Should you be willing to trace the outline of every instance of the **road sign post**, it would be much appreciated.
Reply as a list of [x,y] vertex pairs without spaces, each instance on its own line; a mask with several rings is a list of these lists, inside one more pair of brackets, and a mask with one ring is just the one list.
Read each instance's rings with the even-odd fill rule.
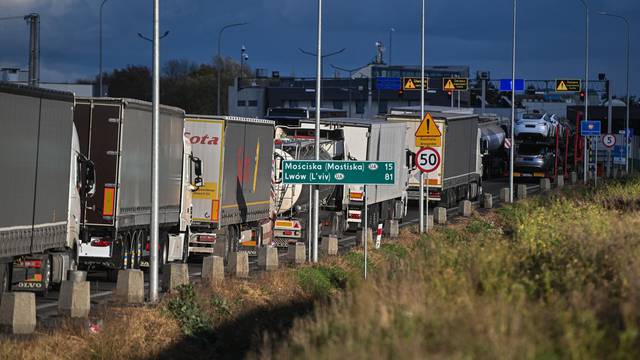
[[592,141],[595,143],[595,153],[594,180],[594,184],[597,184],[597,144],[601,134],[601,122],[597,121],[583,120],[580,125],[580,132],[584,139],[585,146],[584,147],[584,169],[583,180],[586,185],[587,181],[587,173],[588,169],[587,164],[589,161],[587,154],[588,141],[590,137],[596,137],[596,141]]
[[[424,116],[415,133],[415,142],[416,146],[422,148],[416,155],[416,164],[421,171],[420,178],[420,190],[421,194],[420,199],[420,218],[422,222],[426,216],[426,224],[425,229],[428,233],[429,182],[429,178],[428,174],[439,167],[441,156],[434,147],[442,147],[442,133],[433,119],[430,113],[426,113]],[[437,155],[438,162],[434,169],[429,170],[428,162],[432,157]],[[425,186],[426,188],[426,206],[422,206],[424,199]],[[425,156],[424,161],[424,166],[418,165],[421,161],[421,156]],[[420,232],[424,229],[421,225]],[[426,182],[425,176],[426,173]]]

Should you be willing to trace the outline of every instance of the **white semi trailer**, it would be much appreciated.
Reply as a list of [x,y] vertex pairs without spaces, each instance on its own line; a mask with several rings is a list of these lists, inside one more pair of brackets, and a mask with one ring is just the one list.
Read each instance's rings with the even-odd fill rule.
[[84,198],[91,197],[94,189],[95,177],[93,163],[81,154],[77,133],[73,123],[74,94],[0,83],[0,159],[0,167],[3,173],[0,180],[0,292],[9,290],[46,292],[49,287],[66,279],[67,270],[77,268],[80,227]]
[[[364,213],[365,197],[368,208],[368,223],[372,228],[388,219],[401,220],[407,215],[407,189],[410,171],[413,167],[413,154],[405,143],[407,129],[406,124],[364,119],[332,118],[321,120],[321,159],[328,160],[359,161],[393,161],[396,165],[396,182],[392,185],[368,185],[365,192],[364,185],[320,186],[322,212],[321,217],[322,233],[341,235],[346,230],[355,230],[362,227]],[[279,214],[274,229],[276,239],[287,239],[292,241],[303,240],[308,221],[309,186],[281,184],[280,177],[282,160],[301,160],[314,158],[314,144],[312,138],[315,126],[312,120],[302,119],[294,127],[281,125],[276,132],[276,156],[274,175],[275,204]]]

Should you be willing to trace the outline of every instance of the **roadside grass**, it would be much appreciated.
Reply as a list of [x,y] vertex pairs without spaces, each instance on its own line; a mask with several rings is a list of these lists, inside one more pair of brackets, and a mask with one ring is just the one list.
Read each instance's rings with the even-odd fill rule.
[[640,203],[640,180],[634,178],[611,182],[596,189],[580,187],[531,199],[501,208],[491,217],[473,218],[461,224],[439,229],[408,243],[393,244],[372,254],[376,267],[369,280],[349,289],[339,300],[317,307],[313,316],[296,320],[289,336],[277,344],[268,344],[253,356],[263,358],[394,358],[421,359],[425,358],[588,359],[640,359],[640,214],[635,204]]
[[83,323],[66,322],[55,330],[39,329],[35,335],[26,338],[0,337],[0,359],[18,359],[243,358],[281,359],[372,358],[422,359],[426,358],[575,359],[640,359],[640,206],[640,179],[634,178],[609,182],[595,190],[587,187],[569,188],[513,204],[445,227],[437,227],[424,237],[403,229],[400,238],[370,251],[368,259],[369,279],[363,280],[364,253],[360,247],[343,256],[328,258],[315,266],[283,267],[274,272],[262,273],[250,280],[230,279],[212,286],[188,285],[166,296],[158,306],[128,307],[108,306],[96,313],[104,322],[100,332],[92,335]]

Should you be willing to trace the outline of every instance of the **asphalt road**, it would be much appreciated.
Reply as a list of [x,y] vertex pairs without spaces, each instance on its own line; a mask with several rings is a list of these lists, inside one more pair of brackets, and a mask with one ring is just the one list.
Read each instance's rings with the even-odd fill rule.
[[[115,290],[116,283],[107,281],[106,274],[104,271],[89,272],[86,279],[91,282],[91,298],[92,306],[97,305],[107,300],[112,295]],[[57,307],[58,291],[52,290],[45,296],[37,296],[37,314],[38,320],[43,320],[57,316]],[[498,196],[500,189],[508,186],[506,179],[492,179],[483,183],[484,193],[490,193],[494,195],[494,205],[499,202]],[[409,203],[409,209],[408,214],[401,226],[409,226],[418,223],[419,219],[417,202]],[[355,245],[355,234],[348,234],[339,240],[339,251],[343,252]],[[189,270],[190,278],[198,280],[201,274],[201,262],[197,257],[194,261],[189,263]],[[250,257],[250,273],[255,273],[259,271],[256,257]],[[527,184],[529,193],[535,192],[539,189],[539,185]],[[449,216],[456,216],[458,208],[452,208],[447,210]],[[286,256],[286,252],[280,252],[279,256],[282,257]],[[145,283],[145,287],[148,287],[148,283]]]

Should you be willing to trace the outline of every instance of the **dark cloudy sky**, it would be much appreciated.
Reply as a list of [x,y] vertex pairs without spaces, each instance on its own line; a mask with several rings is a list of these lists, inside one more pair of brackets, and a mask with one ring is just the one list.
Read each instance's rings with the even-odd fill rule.
[[[222,54],[239,58],[240,46],[245,45],[250,56],[249,65],[299,76],[314,76],[314,59],[299,52],[298,47],[315,53],[317,0],[161,0],[161,27],[171,33],[162,43],[162,62],[171,59],[186,59],[196,62],[209,62],[216,53],[218,29],[227,23],[250,22],[247,26],[228,30],[223,37]],[[429,0],[427,20],[427,63],[434,65],[454,64],[470,65],[472,70],[490,70],[493,78],[510,77],[511,55],[511,0]],[[327,52],[347,48],[343,54],[327,59],[325,70],[331,76],[329,62],[349,69],[368,63],[373,58],[375,40],[388,44],[389,29],[393,26],[393,64],[419,64],[420,0],[324,0],[324,48]],[[584,71],[584,9],[579,0],[520,0],[518,15],[518,76],[527,79],[582,78]],[[41,14],[42,30],[42,81],[70,81],[98,73],[98,10],[101,0],[0,0],[0,17],[37,12]],[[606,72],[613,81],[615,94],[624,94],[625,45],[624,26],[621,21],[597,15],[598,10],[626,15],[631,23],[631,83],[632,93],[640,93],[640,73],[636,68],[640,35],[640,0],[587,0],[591,8],[591,27],[590,78],[596,78],[598,72]],[[152,0],[108,0],[104,9],[104,65],[106,70],[133,64],[150,64],[151,44],[138,38],[138,31],[150,36],[151,28]],[[26,66],[28,32],[24,21],[0,21],[0,66]]]

